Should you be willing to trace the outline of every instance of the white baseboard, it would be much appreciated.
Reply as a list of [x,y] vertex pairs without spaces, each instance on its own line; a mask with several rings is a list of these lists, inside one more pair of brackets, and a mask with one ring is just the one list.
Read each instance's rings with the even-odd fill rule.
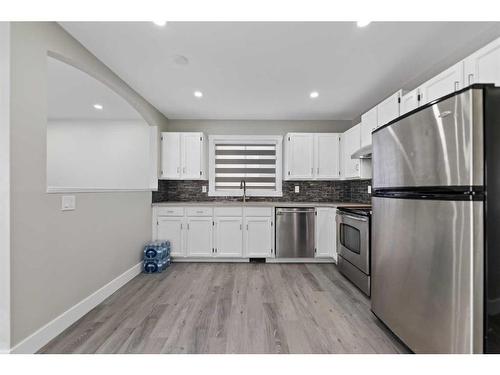
[[247,263],[249,262],[249,258],[218,258],[212,257],[214,258],[194,257],[175,257],[177,258],[172,258],[172,262],[176,263],[183,262],[194,262],[215,263],[240,263],[244,262]]
[[66,311],[54,319],[25,339],[10,350],[10,353],[17,354],[30,354],[35,353],[54,338],[79,319],[95,307],[136,276],[142,271],[142,261],[126,271],[95,292]]
[[336,263],[334,259],[332,258],[270,258],[265,261],[268,263]]

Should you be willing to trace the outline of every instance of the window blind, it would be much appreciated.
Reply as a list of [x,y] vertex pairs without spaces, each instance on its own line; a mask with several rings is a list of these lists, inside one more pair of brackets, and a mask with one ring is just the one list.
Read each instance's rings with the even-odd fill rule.
[[276,145],[274,144],[215,143],[215,190],[218,191],[239,189],[242,179],[246,182],[247,189],[276,190]]

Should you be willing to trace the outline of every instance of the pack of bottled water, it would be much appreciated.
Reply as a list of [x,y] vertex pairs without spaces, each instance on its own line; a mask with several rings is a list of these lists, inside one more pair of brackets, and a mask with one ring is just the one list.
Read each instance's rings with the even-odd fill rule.
[[170,241],[154,241],[145,245],[143,252],[143,272],[148,273],[158,273],[162,272],[171,264],[170,251]]

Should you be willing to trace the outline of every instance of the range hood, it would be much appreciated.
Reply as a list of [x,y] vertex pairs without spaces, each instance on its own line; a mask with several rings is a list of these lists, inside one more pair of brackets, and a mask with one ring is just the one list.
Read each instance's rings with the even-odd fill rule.
[[370,144],[371,145],[364,146],[351,155],[351,159],[371,159],[372,153],[372,145]]

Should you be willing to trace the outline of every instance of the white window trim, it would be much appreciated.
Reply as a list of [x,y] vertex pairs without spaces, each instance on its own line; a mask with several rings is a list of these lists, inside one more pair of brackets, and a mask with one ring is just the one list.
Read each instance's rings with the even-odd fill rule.
[[276,191],[263,191],[260,189],[246,189],[247,196],[274,197],[282,197],[282,145],[283,137],[281,136],[233,135],[209,135],[209,185],[208,196],[243,196],[243,190],[225,191],[215,191],[215,144],[233,143],[236,142],[243,141],[248,144],[274,144],[276,147]]

